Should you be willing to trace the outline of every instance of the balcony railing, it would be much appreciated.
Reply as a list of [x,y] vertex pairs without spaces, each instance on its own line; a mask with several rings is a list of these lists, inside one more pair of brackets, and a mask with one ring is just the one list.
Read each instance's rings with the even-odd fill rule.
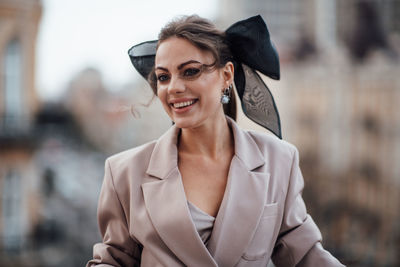
[[32,142],[35,136],[34,132],[33,125],[32,121],[26,118],[22,117],[0,116],[0,144],[2,147],[10,145],[21,144],[21,145]]

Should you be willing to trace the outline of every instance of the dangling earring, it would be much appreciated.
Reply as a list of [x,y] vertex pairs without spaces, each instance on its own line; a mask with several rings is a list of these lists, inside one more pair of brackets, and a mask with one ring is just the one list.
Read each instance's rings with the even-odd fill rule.
[[220,101],[223,104],[228,104],[230,100],[231,96],[232,85],[232,84],[228,86],[230,87],[225,88],[222,94]]

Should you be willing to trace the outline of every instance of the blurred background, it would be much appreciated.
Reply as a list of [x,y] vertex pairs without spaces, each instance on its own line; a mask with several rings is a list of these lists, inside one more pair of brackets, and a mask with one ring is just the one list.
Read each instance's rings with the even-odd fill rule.
[[[322,231],[324,247],[349,266],[400,266],[400,111],[400,0],[251,0],[204,0],[201,5],[196,1],[84,0],[0,0],[0,266],[83,266],[91,258],[93,244],[101,241],[96,219],[97,200],[103,178],[105,157],[156,138],[172,125],[157,99],[153,99],[150,88],[131,66],[127,53],[128,47],[140,42],[157,38],[158,30],[176,15],[196,13],[213,21],[222,29],[241,19],[261,13],[267,23],[281,60],[281,81],[265,80],[275,97],[281,117],[284,139],[296,145],[300,152],[301,166],[306,185],[303,195],[310,213]],[[244,127],[265,131],[239,114],[238,122]]]

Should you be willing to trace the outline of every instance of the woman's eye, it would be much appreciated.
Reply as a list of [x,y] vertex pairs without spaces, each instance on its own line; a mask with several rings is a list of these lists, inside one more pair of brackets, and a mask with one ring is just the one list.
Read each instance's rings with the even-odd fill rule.
[[199,69],[195,68],[188,68],[190,69],[186,69],[184,72],[184,76],[188,76],[189,77],[197,75],[200,71]]
[[168,80],[169,76],[168,78],[168,75],[162,74],[160,75],[158,75],[157,78],[158,81],[163,82],[167,80]]

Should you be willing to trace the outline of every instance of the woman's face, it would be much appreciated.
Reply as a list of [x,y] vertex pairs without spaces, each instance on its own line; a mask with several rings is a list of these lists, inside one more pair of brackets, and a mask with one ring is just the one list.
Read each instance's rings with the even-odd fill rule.
[[[223,110],[220,101],[221,93],[224,88],[228,87],[231,82],[233,74],[227,73],[226,67],[220,69],[216,68],[209,69],[203,66],[214,63],[215,60],[211,52],[201,50],[183,38],[172,37],[160,43],[156,54],[155,63],[155,72],[157,79],[157,94],[162,103],[164,108],[170,117],[179,128],[194,128],[211,122],[219,116],[223,115]],[[231,70],[233,73],[233,66]]]

